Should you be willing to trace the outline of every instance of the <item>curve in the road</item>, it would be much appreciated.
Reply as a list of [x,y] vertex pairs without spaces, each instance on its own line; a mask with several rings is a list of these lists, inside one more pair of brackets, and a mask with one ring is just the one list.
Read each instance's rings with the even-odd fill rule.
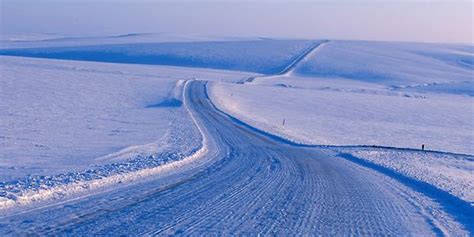
[[336,159],[320,149],[293,146],[280,142],[241,125],[216,110],[207,98],[205,82],[195,81],[188,88],[186,98],[213,141],[218,159],[207,167],[176,183],[162,186],[153,181],[142,183],[108,193],[90,196],[76,201],[26,214],[9,217],[0,220],[0,234],[7,235],[30,234],[69,235],[93,234],[104,235],[134,234],[191,235],[211,234],[222,235],[254,235],[258,234],[297,235],[438,235],[444,233],[465,234],[458,226],[430,211],[434,203],[393,179],[343,159]]
[[[334,155],[358,165],[372,170],[390,177],[395,180],[433,200],[441,206],[445,212],[449,213],[453,218],[471,232],[474,230],[474,205],[454,195],[431,184],[407,176],[388,168],[359,158],[347,153],[342,153]],[[245,122],[231,115],[220,109],[213,103],[209,99],[209,102],[214,109],[235,123],[248,129],[256,133],[260,134],[278,142],[286,144],[294,147],[311,148],[322,150],[330,149],[345,148],[378,148],[386,150],[413,151],[423,151],[420,149],[367,145],[314,145],[295,142],[287,139],[252,126]],[[426,150],[422,152],[440,154],[444,154],[462,156],[466,159],[472,160],[472,156],[465,154]],[[209,97],[206,90],[206,97]]]

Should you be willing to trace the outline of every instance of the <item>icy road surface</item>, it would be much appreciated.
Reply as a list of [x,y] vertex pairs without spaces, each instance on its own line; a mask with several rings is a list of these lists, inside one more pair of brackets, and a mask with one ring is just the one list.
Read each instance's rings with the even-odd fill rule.
[[[458,214],[449,204],[437,203],[435,199],[429,198],[420,191],[404,185],[387,176],[355,164],[345,159],[336,157],[327,150],[293,146],[262,134],[216,110],[208,99],[204,82],[191,82],[187,87],[187,103],[202,125],[209,142],[209,154],[201,159],[211,161],[204,165],[195,165],[186,171],[178,170],[172,182],[165,182],[159,178],[43,207],[10,214],[0,217],[0,235],[67,235],[174,234],[276,234],[375,235],[416,235],[427,236],[441,234],[468,235],[472,228],[469,219],[443,210],[450,210]],[[472,207],[467,207],[467,215],[472,214]]]

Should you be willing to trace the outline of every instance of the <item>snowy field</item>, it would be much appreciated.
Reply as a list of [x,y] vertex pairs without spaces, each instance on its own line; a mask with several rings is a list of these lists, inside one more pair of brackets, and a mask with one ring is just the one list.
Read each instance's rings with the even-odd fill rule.
[[312,144],[343,145],[376,145],[411,148],[420,148],[423,143],[428,149],[452,152],[474,154],[474,111],[472,95],[473,84],[472,47],[446,45],[433,45],[434,49],[430,51],[430,45],[421,44],[351,42],[331,42],[321,46],[301,61],[289,75],[258,78],[253,82],[242,85],[215,83],[210,86],[211,97],[219,107],[249,123],[296,141]]
[[[339,145],[377,145],[412,148],[420,148],[423,143],[427,149],[474,154],[474,134],[470,132],[474,125],[473,117],[472,98],[465,96],[454,95],[399,92],[386,90],[371,85],[362,88],[360,83],[342,82],[331,82],[314,78],[293,78],[283,82],[276,78],[268,79],[269,85],[261,85],[247,84],[243,85],[215,83],[210,86],[211,96],[219,107],[249,123],[263,129],[288,138],[292,140],[310,144]],[[303,84],[311,84],[314,88],[305,88]]]
[[[473,46],[460,45],[304,40],[239,39],[229,38],[218,40],[208,38],[132,34],[106,37],[74,37],[38,36],[34,38],[10,38],[2,41],[0,58],[0,207],[52,196],[60,197],[69,191],[43,193],[71,184],[87,187],[93,182],[117,175],[130,174],[182,160],[202,150],[204,139],[184,101],[183,95],[186,83],[195,79],[208,81],[207,92],[213,104],[219,109],[253,127],[297,143],[311,145],[336,153],[327,159],[344,159],[357,164],[359,159],[374,165],[386,168],[402,176],[425,183],[467,203],[474,204],[474,109]],[[429,152],[420,151],[422,143]],[[381,167],[377,172],[388,174]]]

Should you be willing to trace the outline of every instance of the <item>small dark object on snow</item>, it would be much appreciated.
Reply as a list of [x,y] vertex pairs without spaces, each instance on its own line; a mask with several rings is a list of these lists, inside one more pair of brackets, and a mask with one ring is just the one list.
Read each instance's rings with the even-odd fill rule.
[[422,144],[422,151],[426,150],[425,149],[425,144]]

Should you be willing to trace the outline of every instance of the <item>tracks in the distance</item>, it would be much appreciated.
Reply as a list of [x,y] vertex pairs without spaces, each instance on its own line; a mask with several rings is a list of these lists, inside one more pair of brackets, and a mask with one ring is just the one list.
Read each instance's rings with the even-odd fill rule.
[[260,78],[264,78],[278,76],[282,76],[289,75],[296,66],[299,63],[307,57],[317,49],[318,49],[324,45],[324,44],[329,43],[329,40],[322,40],[322,41],[314,43],[314,44],[305,50],[293,59],[284,69],[279,72],[275,74],[261,76],[257,77],[252,77],[246,78],[243,80],[236,83],[240,84],[244,84],[249,82],[253,82],[255,79]]

